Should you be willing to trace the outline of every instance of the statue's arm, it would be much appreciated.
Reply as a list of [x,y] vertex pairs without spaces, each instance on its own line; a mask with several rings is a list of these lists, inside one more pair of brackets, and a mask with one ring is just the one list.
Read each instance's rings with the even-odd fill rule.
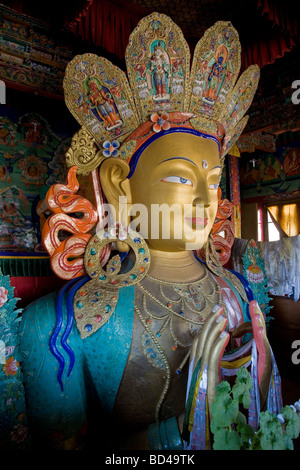
[[[32,303],[24,310],[20,327],[20,344],[26,401],[27,405],[27,414],[33,443],[46,447],[62,447],[66,441],[66,448],[77,447],[81,430],[86,423],[85,408],[86,399],[82,363],[83,359],[76,330],[71,332],[68,342],[75,354],[75,361],[73,369],[68,378],[69,357],[60,345],[60,336],[58,337],[57,348],[62,355],[65,365],[62,377],[63,391],[57,378],[60,365],[57,359],[50,350],[50,338],[56,323],[55,294],[51,294]],[[63,325],[61,334],[65,331]]]

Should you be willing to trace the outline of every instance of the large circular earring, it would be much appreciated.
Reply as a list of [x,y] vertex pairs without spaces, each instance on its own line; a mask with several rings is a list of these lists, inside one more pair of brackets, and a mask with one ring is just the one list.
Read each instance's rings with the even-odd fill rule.
[[[115,287],[125,287],[141,281],[148,271],[150,266],[150,254],[148,246],[142,236],[130,228],[124,227],[117,223],[114,228],[102,230],[92,237],[88,244],[85,252],[84,261],[86,271],[93,281],[97,279],[99,285]],[[133,251],[136,257],[136,261],[132,269],[128,272],[119,274],[121,266],[121,261],[119,255],[116,255],[109,260],[105,269],[101,266],[100,257],[102,250],[106,245],[116,241],[121,241],[127,244]]]
[[[150,264],[150,254],[149,249],[144,239],[136,232],[117,223],[114,228],[101,230],[91,238],[86,248],[84,259],[86,271],[90,278],[75,294],[73,304],[75,320],[81,335],[81,338],[85,338],[94,333],[106,323],[112,315],[115,310],[118,301],[119,293],[119,288],[129,286],[141,281],[148,271]],[[132,269],[128,272],[119,274],[121,267],[121,261],[119,255],[113,256],[108,262],[104,270],[101,264],[101,253],[104,247],[116,241],[122,241],[128,244],[134,252],[136,261]]]

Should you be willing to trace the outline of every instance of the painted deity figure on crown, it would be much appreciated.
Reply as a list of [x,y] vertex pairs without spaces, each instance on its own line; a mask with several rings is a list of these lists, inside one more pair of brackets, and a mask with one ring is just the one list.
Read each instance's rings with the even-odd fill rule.
[[[257,426],[259,408],[280,409],[280,391],[273,389],[279,380],[275,362],[267,339],[264,318],[245,280],[235,273],[223,268],[213,244],[212,230],[218,207],[218,188],[225,155],[238,138],[247,122],[245,105],[228,124],[226,117],[238,98],[237,90],[245,83],[251,83],[252,89],[247,95],[249,108],[259,79],[258,66],[252,66],[237,79],[240,66],[240,49],[237,32],[228,22],[219,22],[209,29],[197,45],[191,70],[188,47],[179,28],[165,15],[154,13],[142,20],[132,34],[126,52],[128,77],[106,60],[90,54],[75,57],[67,67],[64,83],[66,104],[81,125],[66,155],[69,170],[67,185],[53,185],[45,197],[52,213],[43,226],[44,245],[50,254],[52,269],[67,282],[61,290],[36,301],[25,309],[21,325],[22,363],[29,419],[34,445],[72,448],[102,444],[104,449],[210,449],[206,434],[217,383],[243,365],[250,368],[254,385],[249,417],[253,426]],[[180,60],[182,71],[181,88],[162,103],[150,94],[140,94],[140,89],[147,86],[147,77],[137,76],[140,39],[150,55],[153,40],[164,45],[171,62]],[[112,98],[123,123],[117,130],[93,125],[93,110],[80,107],[78,96],[83,92],[90,69],[94,76],[97,69],[106,71],[102,80],[113,81],[120,92]],[[205,82],[198,67],[200,52],[209,61],[215,57],[216,49],[225,43],[229,28],[231,33],[232,57],[229,68],[223,70],[232,80],[222,80],[222,88],[209,108],[201,106],[205,92]],[[90,174],[96,202],[87,201],[79,195],[76,174]],[[188,433],[182,434],[186,419],[187,397],[192,395],[196,398],[192,416],[188,416]],[[57,235],[62,228],[73,234],[62,242]],[[195,255],[201,248],[205,253],[205,262]],[[76,82],[74,72],[79,65],[82,73]],[[220,95],[226,95],[225,103],[217,101]],[[197,94],[192,94],[197,76]],[[170,67],[170,84],[174,78]],[[80,219],[73,215],[82,212]]]
[[88,91],[87,95],[95,110],[108,128],[111,128],[120,124],[114,108],[114,104],[107,90],[105,90],[103,86],[102,89],[99,80],[94,77],[87,80],[87,85]]
[[153,81],[154,96],[153,99],[156,100],[166,100],[170,97],[167,90],[168,82],[168,76],[170,65],[168,56],[164,50],[160,41],[153,47],[153,53],[149,65],[149,70],[150,80]]

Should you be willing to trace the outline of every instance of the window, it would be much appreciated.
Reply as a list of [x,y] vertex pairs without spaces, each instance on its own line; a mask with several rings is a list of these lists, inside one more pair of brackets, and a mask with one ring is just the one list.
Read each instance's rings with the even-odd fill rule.
[[300,204],[299,200],[291,203],[285,203],[281,202],[275,205],[264,205],[258,204],[257,209],[257,221],[258,241],[277,241],[284,237],[291,237],[299,235],[300,231]]
[[296,203],[284,204],[283,203],[276,205],[266,207],[268,211],[271,215],[273,222],[278,224],[283,231],[285,235],[290,237],[298,235],[300,231],[300,202]]
[[260,205],[258,205],[257,215],[258,225],[258,241],[264,241],[264,237],[263,222],[263,207]]
[[269,211],[267,211],[267,223],[268,241],[275,241],[280,240],[280,235],[279,231],[276,227],[270,215]]

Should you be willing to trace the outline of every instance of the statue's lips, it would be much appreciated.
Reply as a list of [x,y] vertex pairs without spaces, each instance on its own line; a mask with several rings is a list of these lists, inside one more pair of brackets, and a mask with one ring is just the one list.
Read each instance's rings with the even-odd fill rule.
[[209,218],[204,218],[198,217],[190,218],[186,217],[185,220],[192,223],[193,225],[205,227],[207,225],[208,219]]

